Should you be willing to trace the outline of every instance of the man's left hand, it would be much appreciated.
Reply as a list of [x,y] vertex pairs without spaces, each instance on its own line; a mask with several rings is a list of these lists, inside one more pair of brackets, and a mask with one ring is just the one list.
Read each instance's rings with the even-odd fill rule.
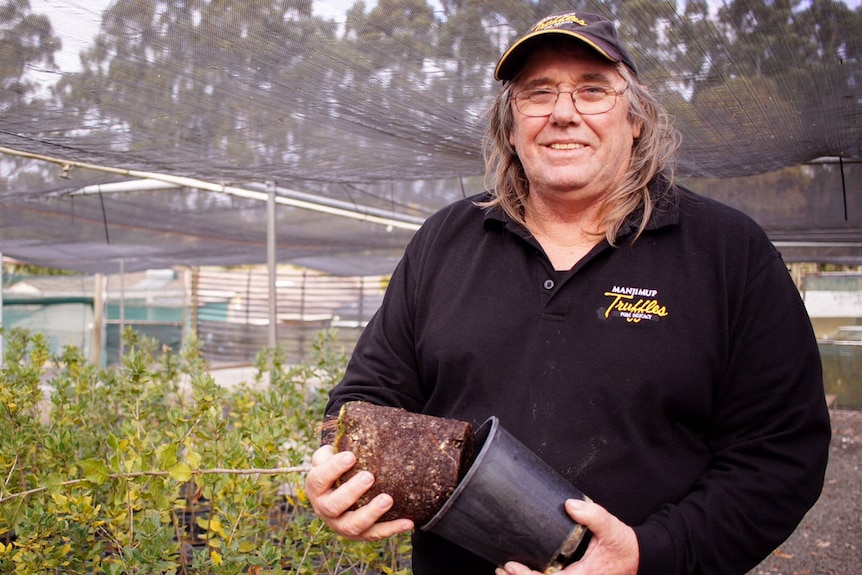
[[[592,538],[583,557],[558,573],[562,575],[636,575],[639,563],[639,549],[637,539],[633,529],[618,519],[601,506],[592,502],[571,499],[566,502],[565,509],[573,520],[589,529],[592,533]],[[543,575],[519,563],[510,562],[496,571],[497,575]]]

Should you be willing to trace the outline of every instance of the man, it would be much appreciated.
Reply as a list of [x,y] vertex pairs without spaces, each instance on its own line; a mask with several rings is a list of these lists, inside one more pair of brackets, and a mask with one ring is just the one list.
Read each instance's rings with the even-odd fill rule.
[[[563,573],[617,575],[744,574],[787,538],[821,492],[830,435],[817,347],[805,309],[781,259],[761,229],[745,215],[674,185],[671,161],[679,140],[658,103],[639,81],[636,64],[608,20],[579,12],[552,16],[538,23],[502,55],[495,72],[502,85],[490,114],[487,148],[490,193],[453,204],[430,218],[414,238],[394,274],[381,309],[363,333],[342,382],[331,391],[330,416],[346,401],[362,400],[479,424],[491,415],[595,502],[566,502],[571,519],[588,527],[593,537],[584,556]],[[409,520],[376,521],[393,503],[385,493],[355,511],[349,508],[374,480],[366,471],[336,488],[333,482],[354,464],[353,454],[318,449],[305,485],[314,509],[338,534],[368,541],[415,528]],[[433,534],[417,530],[413,534],[415,574],[531,573],[524,565],[493,566]]]

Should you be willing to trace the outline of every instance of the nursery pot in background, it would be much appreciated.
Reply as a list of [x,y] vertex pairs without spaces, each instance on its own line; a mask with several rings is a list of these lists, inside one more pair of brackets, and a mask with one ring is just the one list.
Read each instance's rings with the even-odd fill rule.
[[497,565],[513,560],[520,562],[535,570],[550,573],[565,565],[575,554],[586,533],[585,527],[574,522],[565,511],[564,502],[571,498],[585,500],[585,496],[545,462],[500,426],[497,416],[491,416],[476,432],[476,446],[481,446],[477,456],[453,493],[436,515],[420,528],[441,536]]

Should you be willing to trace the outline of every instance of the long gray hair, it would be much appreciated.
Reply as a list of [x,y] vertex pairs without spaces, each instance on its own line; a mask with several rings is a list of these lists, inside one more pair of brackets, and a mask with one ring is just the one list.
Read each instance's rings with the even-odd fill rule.
[[[621,185],[607,195],[601,210],[602,217],[601,226],[609,243],[615,245],[618,232],[629,217],[641,210],[636,237],[642,232],[653,210],[653,200],[646,186],[657,176],[663,175],[669,190],[674,179],[674,159],[681,140],[679,133],[672,125],[664,108],[658,101],[638,80],[632,71],[624,64],[617,64],[616,69],[626,82],[626,92],[630,103],[628,120],[641,128],[640,137],[634,141],[630,164]],[[486,165],[485,182],[493,197],[490,201],[479,204],[485,207],[500,206],[509,217],[525,226],[525,207],[530,188],[524,169],[510,140],[514,127],[514,119],[511,104],[513,81],[509,81],[501,87],[489,111],[489,120],[484,143],[484,153]]]

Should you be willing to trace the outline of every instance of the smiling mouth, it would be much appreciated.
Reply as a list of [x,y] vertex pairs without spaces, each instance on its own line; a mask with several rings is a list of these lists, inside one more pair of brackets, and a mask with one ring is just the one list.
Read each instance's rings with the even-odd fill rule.
[[572,150],[586,147],[582,144],[574,143],[555,143],[550,145],[550,148],[556,150]]

